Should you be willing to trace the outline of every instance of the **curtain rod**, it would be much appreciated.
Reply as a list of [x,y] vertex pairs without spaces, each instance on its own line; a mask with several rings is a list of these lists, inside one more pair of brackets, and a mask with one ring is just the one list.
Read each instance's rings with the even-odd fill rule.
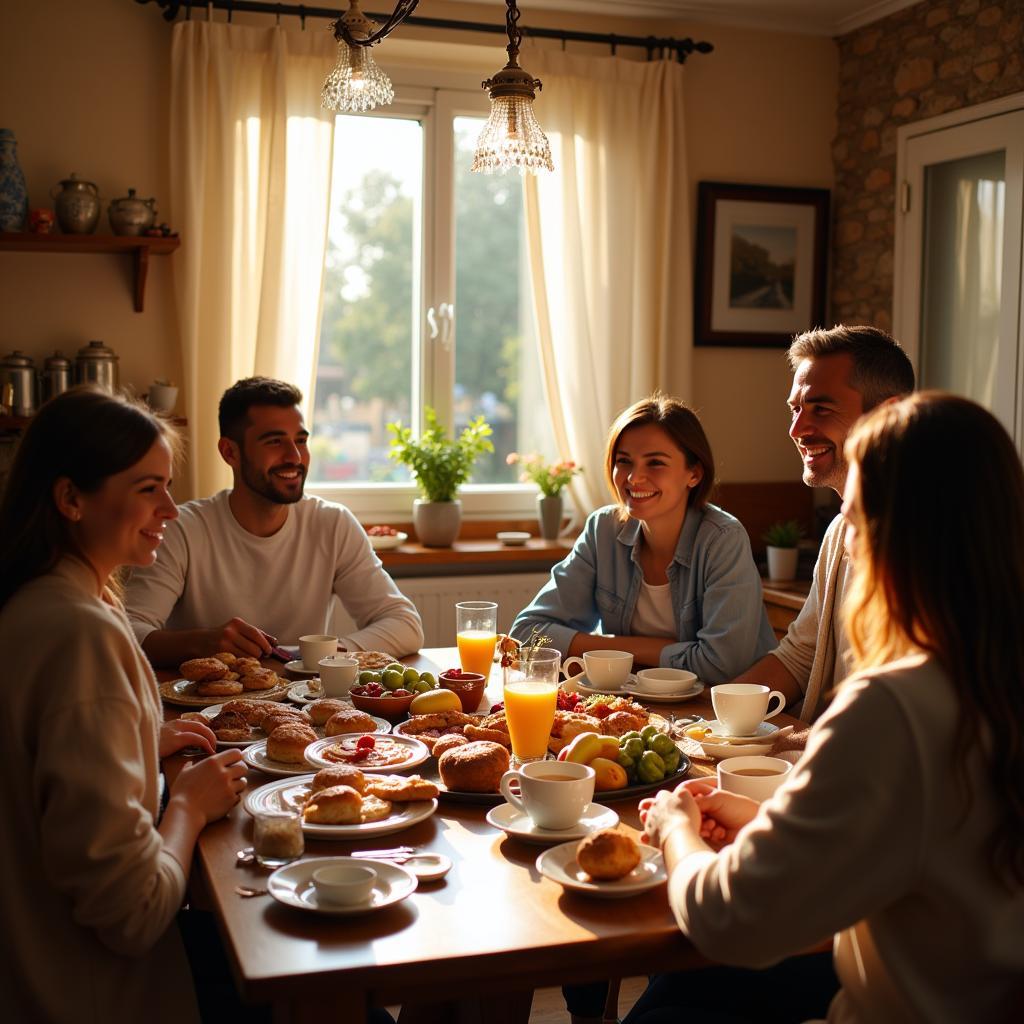
[[[618,35],[520,26],[523,36],[560,40],[563,44],[568,41],[595,43],[609,46],[613,55],[619,46],[646,48],[648,61],[652,59],[655,52],[673,52],[678,63],[685,63],[687,56],[695,52],[705,54],[713,51],[713,44],[704,41],[696,42],[691,38],[679,39],[668,37]],[[193,9],[201,13],[210,9],[227,11],[229,22],[234,11],[274,15],[279,22],[282,16],[300,18],[304,29],[306,18],[337,19],[342,12],[337,9],[303,5],[294,6],[260,0],[134,0],[139,4],[156,3],[163,11],[163,18],[169,22],[174,20],[183,8],[190,19]],[[415,15],[405,18],[403,23],[427,28],[490,33],[506,35],[505,22],[486,23],[430,18]],[[388,19],[388,14],[367,12],[368,16],[382,21]]]

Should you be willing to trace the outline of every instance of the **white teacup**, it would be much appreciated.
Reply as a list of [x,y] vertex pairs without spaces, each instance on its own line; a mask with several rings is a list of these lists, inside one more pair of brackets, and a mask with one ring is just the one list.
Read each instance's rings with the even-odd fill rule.
[[668,695],[680,695],[685,694],[692,690],[697,682],[697,677],[695,673],[689,671],[667,667],[657,667],[642,670],[636,673],[636,683],[635,690],[640,693],[644,693]]
[[348,697],[359,673],[359,665],[358,660],[350,655],[340,654],[333,654],[320,660],[319,667],[322,690],[326,697],[343,699]]
[[320,660],[338,652],[337,651],[338,637],[326,635],[320,635],[307,635],[299,637],[299,647],[304,669],[311,671],[318,670]]
[[[573,762],[544,760],[526,763],[517,770],[505,772],[500,783],[500,790],[507,802],[529,816],[538,827],[553,830],[568,829],[577,823],[594,796],[595,772],[590,766]],[[518,796],[511,788],[512,780],[519,783]]]
[[746,796],[759,802],[768,799],[786,779],[794,766],[791,762],[780,758],[765,756],[744,756],[721,760],[718,765],[718,787],[722,790]]
[[[771,690],[768,686],[749,683],[728,683],[711,687],[712,704],[717,718],[731,735],[740,736],[753,735],[762,721],[781,712],[785,706],[786,698],[780,691]],[[772,698],[778,698],[778,703],[769,711]]]
[[342,864],[329,864],[314,870],[311,877],[319,899],[326,903],[337,905],[356,905],[364,903],[369,899],[378,877],[376,870],[367,866]]
[[150,386],[147,399],[148,403],[153,410],[164,413],[172,412],[177,401],[178,387],[159,381],[155,381]]
[[572,666],[581,666],[591,687],[613,686],[618,687],[628,679],[633,664],[633,655],[628,652],[611,650],[585,652],[582,657],[570,657],[562,664],[562,672],[568,679],[570,674],[568,670]]

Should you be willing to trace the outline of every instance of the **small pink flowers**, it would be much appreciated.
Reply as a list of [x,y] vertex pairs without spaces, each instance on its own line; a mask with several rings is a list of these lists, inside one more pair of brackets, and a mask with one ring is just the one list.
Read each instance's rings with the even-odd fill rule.
[[512,451],[506,458],[506,464],[511,465],[521,464],[523,468],[519,478],[521,482],[531,482],[537,485],[545,496],[557,496],[575,475],[584,472],[574,461],[566,460],[548,465],[539,453],[531,453],[525,456]]

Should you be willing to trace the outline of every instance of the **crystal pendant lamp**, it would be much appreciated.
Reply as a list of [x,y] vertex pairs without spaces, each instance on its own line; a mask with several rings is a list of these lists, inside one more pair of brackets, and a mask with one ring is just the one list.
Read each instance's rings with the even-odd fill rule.
[[507,0],[506,26],[509,42],[507,48],[509,59],[505,67],[493,77],[483,82],[482,87],[488,90],[491,100],[491,113],[478,139],[471,170],[479,172],[490,173],[516,168],[533,173],[543,170],[552,171],[553,167],[549,143],[534,114],[533,101],[542,84],[522,69],[517,60],[522,34],[517,25],[520,14],[515,0]]
[[[338,40],[337,61],[324,83],[322,94],[322,107],[341,112],[364,112],[392,102],[394,98],[392,83],[375,61],[368,46],[349,45],[335,28],[335,35]],[[350,0],[350,9],[338,19],[354,39],[365,39],[372,34],[376,25],[361,12],[358,0]]]

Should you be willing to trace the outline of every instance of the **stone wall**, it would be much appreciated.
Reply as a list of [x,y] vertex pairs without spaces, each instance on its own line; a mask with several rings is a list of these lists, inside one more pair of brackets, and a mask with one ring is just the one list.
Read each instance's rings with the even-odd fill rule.
[[831,322],[864,323],[891,330],[895,218],[896,132],[903,125],[1023,90],[1024,0],[926,0],[839,38],[840,72],[836,136],[833,146],[836,182],[833,199]]

